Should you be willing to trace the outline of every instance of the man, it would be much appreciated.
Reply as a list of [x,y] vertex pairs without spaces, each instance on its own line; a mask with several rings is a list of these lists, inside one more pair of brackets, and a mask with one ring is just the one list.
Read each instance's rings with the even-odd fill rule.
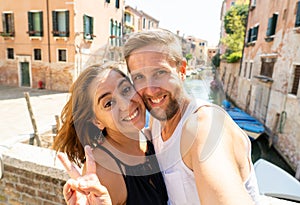
[[258,190],[253,167],[250,156],[250,143],[247,136],[220,107],[206,103],[197,104],[188,96],[183,87],[181,76],[185,66],[180,43],[174,34],[165,30],[155,30],[135,33],[129,37],[124,46],[124,54],[131,77],[137,91],[142,97],[147,108],[154,118],[151,127],[152,137],[160,167],[163,173],[168,192],[170,203],[175,204],[217,204],[258,204]]
[[[205,102],[198,104],[186,93],[183,87],[180,72],[185,70],[185,62],[182,56],[181,46],[177,38],[173,33],[163,30],[154,30],[152,31],[144,31],[132,34],[124,45],[124,54],[131,77],[137,91],[142,97],[147,108],[153,117],[150,127],[152,135],[152,139],[161,171],[162,171],[167,188],[170,204],[189,205],[197,204],[206,205],[212,205],[259,204],[258,199],[259,194],[253,166],[251,159],[251,145],[247,136],[220,107]],[[98,184],[89,193],[97,198],[107,197],[107,192],[103,186]],[[74,185],[72,189],[83,192],[79,187]],[[68,193],[64,191],[65,199]],[[71,168],[67,168],[71,174]]]

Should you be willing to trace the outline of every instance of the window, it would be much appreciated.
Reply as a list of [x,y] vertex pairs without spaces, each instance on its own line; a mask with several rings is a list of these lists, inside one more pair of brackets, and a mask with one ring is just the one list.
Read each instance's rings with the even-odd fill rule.
[[274,13],[272,17],[270,18],[269,18],[268,22],[268,26],[266,34],[266,36],[270,36],[275,35],[277,22],[278,16],[279,15]]
[[84,39],[91,40],[92,40],[94,36],[93,33],[93,17],[88,16],[86,15],[83,16],[83,21],[84,35]]
[[142,28],[145,29],[146,27],[146,19],[144,17],[143,19],[142,22],[143,20]]
[[34,49],[34,60],[42,60],[41,53],[41,49]]
[[244,77],[246,77],[247,71],[247,62],[245,62],[244,75]]
[[259,29],[259,25],[258,25],[254,27],[249,29],[248,31],[247,42],[248,43],[258,40],[257,39]]
[[300,25],[300,1],[298,1],[297,4],[297,11],[296,16],[295,27],[299,27]]
[[7,59],[14,59],[14,49],[12,48],[7,48]]
[[52,34],[53,32],[53,36],[58,37],[69,37],[69,11],[52,11],[53,29]]
[[129,24],[131,24],[131,15],[129,13],[125,13],[125,22]]
[[298,91],[300,76],[300,65],[297,65],[295,68],[294,72],[293,83],[291,91],[291,94],[297,95]]
[[248,79],[251,79],[252,72],[252,68],[253,64],[254,63],[250,62],[249,72],[248,77]]
[[271,78],[272,78],[274,65],[275,63],[275,58],[262,58],[262,63],[260,75],[265,76]]
[[3,30],[3,32],[1,32],[1,36],[8,37],[13,37],[15,35],[14,22],[14,17],[13,13],[2,13]]
[[64,49],[58,49],[58,61],[61,62],[66,62],[67,51]]
[[106,3],[110,3],[110,0],[105,0]]
[[39,11],[41,12],[28,12],[28,32],[29,36],[39,36],[39,37],[43,36],[43,12]]
[[120,7],[119,0],[116,0],[116,2],[115,7],[119,9]]

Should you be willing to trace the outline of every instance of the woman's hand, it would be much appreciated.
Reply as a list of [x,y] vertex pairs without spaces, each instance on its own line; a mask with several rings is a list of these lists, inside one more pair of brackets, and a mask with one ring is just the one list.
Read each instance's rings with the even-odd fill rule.
[[67,172],[71,178],[68,180],[64,186],[63,191],[64,198],[68,205],[111,205],[112,203],[108,191],[105,186],[101,185],[101,184],[96,174],[96,164],[92,152],[91,148],[89,146],[85,146],[86,164],[86,174],[84,175],[80,174],[79,169],[75,164],[70,162],[66,155],[60,152],[58,155],[59,160],[61,161]]

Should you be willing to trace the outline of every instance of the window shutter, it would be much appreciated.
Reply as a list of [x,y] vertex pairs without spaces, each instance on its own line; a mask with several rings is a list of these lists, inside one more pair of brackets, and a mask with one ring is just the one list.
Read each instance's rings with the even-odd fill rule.
[[3,32],[6,33],[7,33],[7,29],[5,28],[7,28],[6,23],[5,15],[6,14],[2,13],[2,18]]
[[[58,31],[58,27],[57,16],[57,12],[56,11],[52,11],[52,17],[53,31]],[[53,36],[60,36],[58,34],[54,33]]]
[[87,21],[86,23],[87,19],[87,16],[85,15],[83,15],[83,27],[84,31],[83,32],[84,38],[85,40],[88,32],[87,27]]
[[251,42],[251,36],[252,28],[251,28],[248,30],[248,34],[247,43]]
[[271,36],[272,35],[271,32],[272,27],[273,23],[273,18],[272,17],[268,19],[268,26],[266,34],[266,36]]
[[34,30],[33,27],[33,19],[32,12],[28,12],[28,26],[29,36],[31,36],[33,35],[29,32]]
[[69,28],[69,11],[65,11],[66,19],[66,35],[64,36],[69,37],[70,33]]
[[273,18],[272,22],[272,26],[271,29],[272,27],[271,31],[271,35],[274,35],[276,31],[277,22],[278,16],[278,14],[273,14],[272,20]]
[[93,38],[93,33],[94,35],[93,30],[94,30],[93,26],[94,22],[93,23],[94,19],[92,16],[90,19],[90,32],[92,40]]
[[11,36],[15,36],[14,20],[14,15],[15,14],[11,13],[11,21],[9,25],[10,29],[9,29],[12,34]]
[[119,8],[120,7],[119,2],[119,0],[116,0],[116,6],[115,4],[116,8]]
[[43,36],[43,12],[41,12],[43,11],[39,12],[39,16],[40,26],[40,36]]
[[110,3],[110,0],[104,0],[107,2],[105,3]]
[[295,27],[299,27],[300,25],[300,1],[298,1],[297,4],[297,9],[296,18]]

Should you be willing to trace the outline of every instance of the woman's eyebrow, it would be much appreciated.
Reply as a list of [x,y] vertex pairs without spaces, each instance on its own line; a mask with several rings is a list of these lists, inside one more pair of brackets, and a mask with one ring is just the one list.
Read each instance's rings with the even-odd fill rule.
[[101,99],[105,97],[111,93],[109,92],[107,92],[98,97],[97,104],[98,105],[100,103]]
[[127,82],[130,83],[127,79],[124,78],[118,85],[118,87],[117,85],[118,89],[125,83]]

